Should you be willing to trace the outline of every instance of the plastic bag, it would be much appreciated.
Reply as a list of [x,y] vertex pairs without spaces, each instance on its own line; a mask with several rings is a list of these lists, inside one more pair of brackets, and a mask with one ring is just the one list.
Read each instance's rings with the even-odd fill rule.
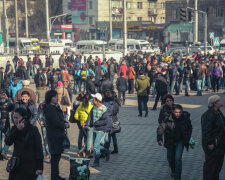
[[37,175],[39,176],[35,179],[38,180],[45,180],[44,176],[42,175]]

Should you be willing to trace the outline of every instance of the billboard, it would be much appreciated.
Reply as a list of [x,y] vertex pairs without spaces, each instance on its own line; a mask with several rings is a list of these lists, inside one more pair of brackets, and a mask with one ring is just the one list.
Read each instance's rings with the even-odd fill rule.
[[72,17],[72,24],[86,24],[87,22],[87,15],[86,11],[87,3],[86,5],[87,1],[85,0],[71,0],[71,10],[73,10]]

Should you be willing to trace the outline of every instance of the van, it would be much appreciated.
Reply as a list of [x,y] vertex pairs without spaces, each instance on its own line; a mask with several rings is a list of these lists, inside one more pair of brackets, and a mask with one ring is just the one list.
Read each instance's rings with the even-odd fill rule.
[[90,53],[94,51],[99,52],[101,52],[103,47],[103,43],[105,47],[108,44],[104,41],[98,40],[81,40],[83,41],[78,41],[76,44],[76,53],[79,54],[83,52],[86,53]]
[[[35,46],[34,48],[31,41],[29,38],[19,38],[19,49],[24,50],[28,50],[33,51],[31,50],[36,50]],[[9,47],[12,48],[16,48],[16,38],[10,38],[9,41]]]

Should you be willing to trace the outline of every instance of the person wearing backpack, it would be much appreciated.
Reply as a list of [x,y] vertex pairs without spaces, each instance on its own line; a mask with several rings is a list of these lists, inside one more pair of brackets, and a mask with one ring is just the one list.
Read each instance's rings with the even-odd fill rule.
[[81,83],[80,81],[81,86],[80,84],[82,90],[82,85],[83,87],[83,92],[87,91],[86,90],[86,83],[88,75],[89,75],[85,65],[83,65],[83,66],[80,73],[80,77]]
[[17,78],[13,78],[11,82],[10,81],[10,86],[8,88],[9,97],[13,98],[11,99],[14,100],[16,95],[17,91],[23,88],[22,80],[23,82],[23,80]]
[[77,94],[78,93],[78,89],[80,94],[81,92],[81,80],[80,76],[81,70],[78,68],[76,68],[73,73],[74,85],[74,93]]

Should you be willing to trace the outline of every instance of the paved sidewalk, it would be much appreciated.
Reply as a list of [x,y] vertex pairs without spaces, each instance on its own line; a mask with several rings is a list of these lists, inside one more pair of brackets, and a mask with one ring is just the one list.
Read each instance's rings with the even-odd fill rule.
[[[156,138],[156,129],[158,125],[158,120],[159,108],[155,111],[149,111],[149,116],[146,118],[137,118],[138,114],[136,96],[134,95],[127,95],[126,105],[120,109],[119,119],[121,120],[122,127],[122,131],[118,134],[119,154],[115,155],[111,155],[111,158],[109,162],[105,162],[105,160],[101,158],[101,166],[95,169],[91,168],[91,180],[170,180],[170,172],[166,158],[166,149],[157,145]],[[208,94],[201,97],[193,96],[187,97],[181,96],[175,97],[175,103],[179,103],[183,105],[185,110],[191,113],[191,117],[193,128],[193,137],[196,141],[196,145],[195,149],[190,149],[188,153],[185,149],[183,156],[183,165],[182,180],[202,180],[202,168],[204,160],[204,154],[201,145],[201,136],[200,119],[201,115],[207,108],[207,100],[209,96]],[[71,151],[63,155],[63,158],[60,162],[60,176],[68,178],[69,176],[69,157],[76,157],[77,147],[78,128],[73,124],[69,130],[69,135],[72,145]],[[6,165],[6,161],[0,161],[0,180],[5,180],[8,176],[5,170]],[[44,175],[47,180],[50,180],[50,167],[49,163],[45,163]],[[221,172],[221,180],[225,179],[225,166]],[[150,98],[149,104],[149,110],[152,108],[154,99]],[[222,93],[221,96],[224,100],[224,96]]]

